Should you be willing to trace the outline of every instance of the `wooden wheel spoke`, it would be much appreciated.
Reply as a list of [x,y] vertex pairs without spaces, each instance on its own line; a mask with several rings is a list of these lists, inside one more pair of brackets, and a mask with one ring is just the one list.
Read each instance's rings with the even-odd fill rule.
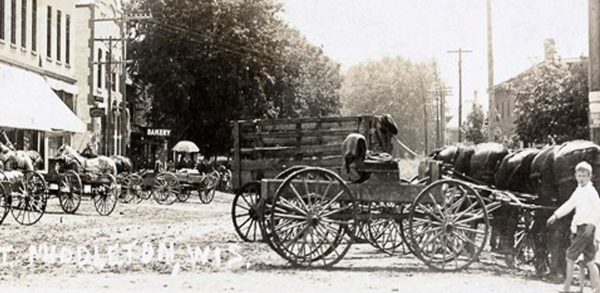
[[290,182],[289,185],[290,188],[296,197],[296,198],[300,203],[302,207],[305,211],[309,210],[308,206],[305,204],[303,199],[299,192],[296,189],[293,184],[293,182]]
[[480,230],[474,229],[467,226],[460,225],[456,225],[455,228],[460,230],[467,231],[473,233],[481,234],[485,234],[485,232]]
[[425,206],[421,203],[419,203],[418,202],[417,207],[421,209],[427,214],[431,216],[437,220],[437,221],[442,222],[444,221],[430,209]]
[[275,204],[275,206],[276,208],[280,206],[287,208],[289,209],[285,211],[293,210],[303,215],[307,215],[307,211],[305,210],[303,210],[294,204],[283,197],[278,198],[281,200],[280,202]]
[[352,208],[352,206],[348,205],[347,205],[332,211],[330,211],[326,213],[322,212],[319,216],[324,217],[328,217],[330,216],[338,213]]

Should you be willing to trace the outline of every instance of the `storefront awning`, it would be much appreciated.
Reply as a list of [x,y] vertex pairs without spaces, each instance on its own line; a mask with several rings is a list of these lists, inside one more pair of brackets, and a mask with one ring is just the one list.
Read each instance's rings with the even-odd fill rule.
[[84,132],[86,129],[85,125],[60,99],[40,75],[17,68],[0,64],[0,127],[16,128],[46,131]]

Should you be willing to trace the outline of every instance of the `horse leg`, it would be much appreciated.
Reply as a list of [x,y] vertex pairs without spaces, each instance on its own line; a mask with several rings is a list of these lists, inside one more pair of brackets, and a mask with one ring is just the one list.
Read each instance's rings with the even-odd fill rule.
[[534,237],[535,255],[535,259],[534,263],[536,272],[538,276],[542,276],[547,274],[548,266],[547,261],[548,257],[547,238],[548,240],[546,221],[551,214],[550,212],[542,210],[538,210],[535,214],[535,218],[534,223],[532,227],[532,233]]

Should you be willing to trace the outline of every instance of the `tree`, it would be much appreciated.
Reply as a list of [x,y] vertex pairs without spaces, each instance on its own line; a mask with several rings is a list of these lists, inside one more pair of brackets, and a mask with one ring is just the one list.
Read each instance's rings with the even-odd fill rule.
[[339,113],[339,90],[341,83],[338,64],[327,58],[319,48],[311,45],[297,32],[288,27],[278,16],[282,5],[270,0],[241,1],[235,0],[197,1],[192,0],[145,0],[132,3],[134,9],[152,12],[152,21],[141,21],[135,24],[134,41],[128,46],[129,56],[134,62],[129,70],[135,84],[151,98],[151,105],[147,119],[155,126],[172,129],[170,140],[188,139],[196,142],[204,154],[226,153],[232,146],[230,121],[241,119],[292,117],[304,115],[329,115]]
[[516,100],[515,110],[516,114],[516,132],[518,139],[526,143],[542,144],[551,141],[558,143],[576,139],[589,139],[588,118],[587,111],[588,107],[587,62],[584,58],[579,61],[571,63],[562,62],[554,63],[541,63],[512,82],[508,86],[513,96]]
[[[347,114],[380,114],[387,113],[391,115],[398,124],[399,131],[398,138],[414,150],[424,152],[426,148],[425,143],[425,125],[427,125],[429,145],[427,149],[431,150],[436,137],[435,114],[434,90],[443,87],[443,83],[437,75],[437,66],[435,62],[416,63],[401,57],[388,58],[361,64],[351,67],[345,75],[342,87],[342,96],[343,112]],[[428,118],[424,124],[424,112],[427,112]]]
[[475,104],[471,112],[467,117],[466,123],[462,125],[462,131],[466,140],[474,143],[475,144],[481,143],[487,141],[487,128],[485,124],[486,118],[481,105]]

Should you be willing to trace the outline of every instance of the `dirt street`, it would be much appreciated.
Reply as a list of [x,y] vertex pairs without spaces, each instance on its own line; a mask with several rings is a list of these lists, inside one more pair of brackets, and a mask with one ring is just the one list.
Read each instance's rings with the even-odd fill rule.
[[355,244],[343,260],[332,269],[326,270],[317,269],[309,270],[292,268],[262,243],[244,243],[236,236],[230,217],[232,194],[218,193],[213,203],[203,206],[196,197],[185,203],[176,203],[171,206],[161,206],[149,200],[138,204],[118,204],[113,214],[107,217],[98,216],[90,201],[83,201],[77,215],[63,215],[56,198],[50,199],[48,212],[37,225],[29,227],[19,226],[10,215],[0,228],[0,292],[86,292],[143,292],[166,291],[211,292],[313,292],[317,291],[338,292],[520,292],[555,292],[558,285],[541,282],[529,276],[532,272],[518,272],[507,268],[502,261],[487,253],[467,270],[459,273],[445,273],[433,272],[411,255],[389,257],[367,244]]

